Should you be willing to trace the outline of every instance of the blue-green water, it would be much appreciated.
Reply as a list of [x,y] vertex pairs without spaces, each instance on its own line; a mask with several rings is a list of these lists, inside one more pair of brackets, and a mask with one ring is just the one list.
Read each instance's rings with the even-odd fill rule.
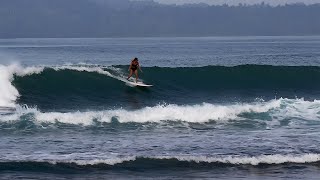
[[[167,179],[180,178],[257,179],[316,179],[319,172],[320,153],[319,149],[320,107],[320,37],[210,37],[206,38],[132,38],[96,39],[0,39],[0,178],[63,179],[104,179],[109,178],[134,179],[154,178]],[[128,65],[133,57],[139,57],[143,73],[139,73],[141,81],[155,85],[151,88],[130,87],[122,81],[128,74]]]

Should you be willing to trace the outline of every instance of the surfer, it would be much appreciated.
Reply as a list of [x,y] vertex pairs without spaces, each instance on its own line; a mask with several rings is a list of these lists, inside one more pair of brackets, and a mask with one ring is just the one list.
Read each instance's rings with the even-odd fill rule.
[[130,73],[127,79],[128,81],[129,79],[133,74],[134,73],[135,73],[136,79],[136,84],[138,81],[138,69],[142,72],[141,68],[140,67],[138,58],[134,58],[131,62],[130,66],[129,67],[128,71],[130,71]]

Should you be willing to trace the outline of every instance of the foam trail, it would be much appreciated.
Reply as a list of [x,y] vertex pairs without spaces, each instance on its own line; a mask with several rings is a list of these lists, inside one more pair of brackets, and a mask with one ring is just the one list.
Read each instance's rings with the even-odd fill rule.
[[94,72],[105,75],[112,77],[113,75],[107,71],[105,71],[100,67],[93,67],[79,66],[66,65],[62,66],[58,66],[54,67],[51,68],[57,71],[62,70],[68,70],[81,71],[90,72]]
[[[113,67],[103,67],[95,65],[85,64],[86,63],[82,64],[72,65],[72,64],[60,66],[50,67],[48,67],[54,69],[55,71],[66,70],[70,70],[84,72],[93,72],[108,76],[112,78],[116,79],[123,82],[126,82],[126,85],[130,86],[134,87],[133,86],[127,83],[126,77],[123,76],[121,70],[117,68]],[[103,68],[109,69],[110,70],[114,72],[116,72],[117,75],[116,75],[105,70]],[[139,80],[142,81],[142,79]]]

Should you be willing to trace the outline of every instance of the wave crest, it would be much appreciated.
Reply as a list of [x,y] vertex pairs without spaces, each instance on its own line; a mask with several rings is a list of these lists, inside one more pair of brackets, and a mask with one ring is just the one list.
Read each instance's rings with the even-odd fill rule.
[[[168,156],[129,156],[123,157],[105,158],[104,157],[84,160],[78,159],[71,159],[65,158],[71,156],[53,156],[57,159],[50,159],[50,156],[42,156],[46,159],[41,159],[41,157],[36,157],[32,158],[28,157],[20,156],[19,160],[17,159],[13,160],[7,159],[2,161],[2,163],[15,162],[36,162],[40,163],[61,164],[75,164],[81,166],[91,166],[100,165],[115,166],[119,166],[123,165],[125,168],[128,164],[132,164],[136,166],[145,166],[147,167],[152,164],[152,166],[163,166],[167,167],[176,166],[180,165],[176,162],[185,163],[189,163],[195,166],[201,164],[216,165],[214,164],[237,165],[249,165],[256,166],[262,164],[272,165],[273,164],[283,164],[287,163],[300,164],[305,164],[316,163],[320,161],[320,154],[315,154],[310,153],[306,154],[290,154],[286,155],[278,154],[271,155],[249,156],[223,155],[225,156],[202,156],[190,155]],[[183,166],[186,164],[181,164]]]

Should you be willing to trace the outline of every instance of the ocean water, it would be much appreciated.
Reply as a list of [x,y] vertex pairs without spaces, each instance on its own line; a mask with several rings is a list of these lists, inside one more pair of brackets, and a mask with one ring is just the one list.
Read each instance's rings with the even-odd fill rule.
[[[212,179],[319,179],[320,165],[320,36],[308,37],[216,37],[194,38],[133,38],[89,39],[0,39],[0,179]],[[143,72],[139,73],[141,81],[155,86],[149,88],[132,87],[122,81],[128,74],[128,65],[133,57],[139,57]]]

